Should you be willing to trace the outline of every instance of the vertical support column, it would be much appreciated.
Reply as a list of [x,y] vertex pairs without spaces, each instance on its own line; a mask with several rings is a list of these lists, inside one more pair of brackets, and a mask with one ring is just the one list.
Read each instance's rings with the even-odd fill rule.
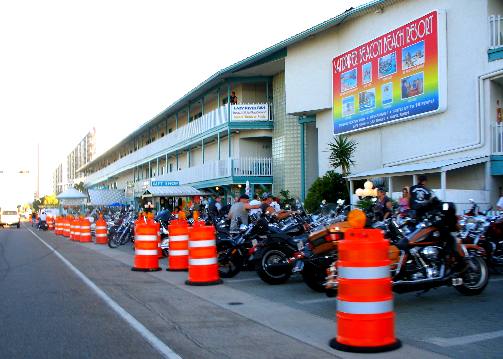
[[190,168],[191,164],[191,149],[189,148],[187,152],[187,167]]
[[165,124],[165,130],[164,132],[166,136],[168,133],[168,120],[166,117]]
[[191,122],[190,121],[190,115],[191,105],[189,101],[187,111],[187,123]]
[[175,128],[178,129],[178,111],[175,115]]
[[176,151],[176,171],[180,170],[179,169],[179,160],[178,151]]
[[354,188],[354,184],[353,180],[350,180],[349,183],[349,199],[350,205],[353,205]]
[[204,139],[202,139],[201,142],[202,160],[202,164],[206,163],[205,162],[205,152],[204,143]]
[[230,82],[228,82],[227,87],[227,107],[228,105],[227,114],[227,120],[228,128],[227,126],[228,136],[228,158],[231,158],[231,130],[230,126],[231,108],[230,99],[231,89]]
[[391,198],[393,191],[393,181],[391,176],[389,177],[388,178],[388,189],[390,197]]
[[304,201],[305,197],[305,123],[303,122],[300,124],[301,128],[300,138],[301,144],[300,142],[301,166],[300,170],[301,172],[301,201]]
[[444,202],[446,199],[446,189],[447,185],[446,180],[446,171],[442,171],[441,174],[441,181],[440,179],[441,185],[441,198]]
[[156,175],[158,178],[159,174],[159,157],[157,157],[156,162]]
[[165,169],[164,173],[168,173],[168,155],[166,152],[165,159]]
[[218,109],[221,105],[220,90],[220,86],[217,90],[217,107]]
[[205,98],[206,97],[202,96],[201,101],[201,113],[203,117],[204,115],[204,110]]
[[218,132],[217,135],[217,144],[218,160],[222,159],[221,158],[221,145],[220,136],[220,132]]
[[266,80],[266,103],[268,107],[268,120],[272,119],[271,118],[271,110],[269,104],[269,80],[270,79]]
[[413,176],[413,185],[416,185],[418,182],[418,176],[419,175],[415,174]]
[[151,166],[151,162],[149,159],[148,166],[148,178],[151,178],[152,177]]

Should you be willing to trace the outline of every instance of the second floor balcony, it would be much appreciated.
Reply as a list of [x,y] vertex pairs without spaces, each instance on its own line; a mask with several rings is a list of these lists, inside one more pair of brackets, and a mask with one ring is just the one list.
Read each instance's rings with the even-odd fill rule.
[[86,176],[86,184],[91,185],[98,183],[131,168],[164,155],[175,152],[193,144],[197,143],[206,138],[225,131],[227,129],[232,130],[255,129],[272,129],[273,124],[272,113],[270,105],[266,103],[260,104],[248,104],[228,105],[222,106],[183,126],[153,142],[111,163],[105,167]]
[[135,185],[135,193],[143,192],[149,184],[151,180],[162,181],[177,181],[181,185],[191,185],[200,188],[225,185],[233,183],[243,183],[251,179],[255,182],[259,182],[268,183],[272,182],[272,158],[228,158],[226,159],[208,162],[201,165],[192,167],[158,176],[137,181]]

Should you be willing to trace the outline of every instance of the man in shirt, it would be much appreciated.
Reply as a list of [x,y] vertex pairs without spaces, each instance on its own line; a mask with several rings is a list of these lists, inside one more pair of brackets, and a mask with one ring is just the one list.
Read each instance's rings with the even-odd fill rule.
[[[253,200],[250,201],[250,205],[252,206],[259,205],[259,206],[261,205],[261,201],[259,199],[258,193],[253,196]],[[255,209],[250,209],[249,214],[252,215],[256,214],[261,212],[260,208],[253,208]]]
[[410,206],[411,210],[415,211],[417,218],[421,218],[424,214],[427,206],[432,196],[432,192],[427,186],[427,177],[424,175],[420,175],[418,179],[419,183],[415,185],[410,188]]
[[239,227],[240,223],[247,225],[248,223],[248,210],[261,207],[258,205],[250,205],[249,200],[249,195],[244,194],[239,197],[239,201],[235,202],[231,207],[229,211],[228,217],[231,221],[230,230],[231,233],[235,233],[239,231]]

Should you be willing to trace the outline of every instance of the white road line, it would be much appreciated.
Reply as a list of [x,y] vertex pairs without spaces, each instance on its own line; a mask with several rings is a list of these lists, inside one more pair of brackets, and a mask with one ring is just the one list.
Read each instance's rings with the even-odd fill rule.
[[129,313],[103,291],[56,250],[30,229],[26,228],[47,247],[65,264],[91,289],[113,310],[133,328],[163,356],[168,359],[181,359],[181,357],[177,354]]
[[446,347],[456,346],[469,344],[496,338],[503,337],[503,330],[498,331],[489,332],[459,337],[449,338],[435,337],[427,339],[426,341],[439,346]]
[[262,280],[259,278],[247,278],[237,279],[225,278],[226,282],[230,283],[243,282],[255,281]]
[[296,303],[303,304],[319,303],[326,302],[334,302],[334,304],[336,303],[336,299],[334,298],[327,297],[323,298],[307,300],[304,300],[296,301]]

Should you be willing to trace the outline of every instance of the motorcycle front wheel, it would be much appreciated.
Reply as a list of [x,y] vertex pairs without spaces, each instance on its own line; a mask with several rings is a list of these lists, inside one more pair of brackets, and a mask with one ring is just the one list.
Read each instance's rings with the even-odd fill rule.
[[322,293],[326,291],[325,287],[326,277],[326,269],[307,262],[306,262],[302,271],[302,276],[303,280],[309,288],[310,288],[314,291]]
[[270,249],[264,253],[261,260],[257,264],[256,271],[260,278],[265,282],[273,285],[285,283],[289,279],[292,274],[291,268],[288,262],[288,257],[285,253],[280,250],[276,249]]
[[470,264],[462,276],[463,284],[455,287],[456,290],[465,295],[476,295],[480,294],[484,290],[488,283],[489,276],[488,269],[486,262],[481,257],[477,256],[473,256],[469,258],[469,259],[473,265],[473,269]]
[[242,258],[238,250],[229,246],[217,246],[218,254],[218,259],[219,271],[220,277],[225,278],[231,278],[237,275],[241,271],[243,263]]

